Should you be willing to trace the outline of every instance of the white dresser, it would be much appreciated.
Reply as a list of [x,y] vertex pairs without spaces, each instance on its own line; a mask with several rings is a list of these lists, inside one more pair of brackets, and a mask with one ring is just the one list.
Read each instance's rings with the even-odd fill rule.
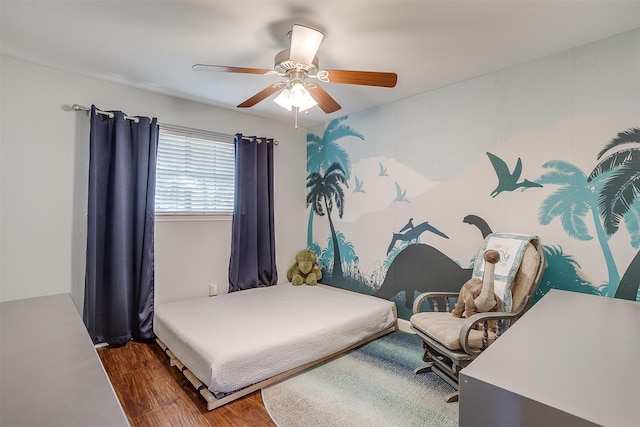
[[62,294],[0,303],[0,425],[10,427],[28,426],[65,427],[106,427],[129,426],[128,422],[95,350],[93,344],[69,294]]
[[460,373],[460,426],[536,426],[590,426],[597,425],[623,427],[640,426],[640,303],[636,302],[556,290],[551,290],[499,339]]

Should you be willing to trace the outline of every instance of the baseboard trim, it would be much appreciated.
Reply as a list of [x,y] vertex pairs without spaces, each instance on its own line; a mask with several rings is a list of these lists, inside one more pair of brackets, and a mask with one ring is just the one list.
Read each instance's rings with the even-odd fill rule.
[[397,319],[398,330],[402,332],[411,333],[416,333],[410,328],[411,324],[408,320],[407,320],[399,318],[400,319]]

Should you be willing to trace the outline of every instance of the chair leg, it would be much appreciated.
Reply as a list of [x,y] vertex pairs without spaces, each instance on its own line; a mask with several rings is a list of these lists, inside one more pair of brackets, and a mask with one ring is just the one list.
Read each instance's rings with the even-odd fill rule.
[[419,367],[414,370],[414,374],[416,375],[421,374],[432,372],[432,370],[433,362],[430,362],[425,365],[421,367]]
[[444,397],[444,400],[448,403],[457,402],[459,399],[459,392],[457,391],[454,392],[449,394]]
[[433,354],[428,346],[423,342],[424,353],[422,357],[423,361],[428,362],[423,366],[419,367],[414,370],[415,375],[433,372],[455,389],[454,393],[447,394],[443,399],[448,403],[457,402],[459,398],[458,385],[458,375],[460,368],[458,365],[451,363],[450,359],[448,359],[442,356]]
[[423,352],[422,361],[427,362],[424,366],[416,368],[414,371],[415,375],[427,373],[432,372],[432,367],[434,363],[433,360],[433,355],[428,347],[425,342],[423,342],[424,354]]
[[437,375],[455,389],[455,391],[449,394],[444,397],[445,402],[450,403],[458,401],[459,393],[459,388],[458,379],[457,375],[453,375],[449,372],[442,370],[438,367],[434,366],[432,370]]
[[428,347],[424,341],[423,344],[423,350],[422,360],[425,362],[430,362],[431,360],[432,355],[431,354]]

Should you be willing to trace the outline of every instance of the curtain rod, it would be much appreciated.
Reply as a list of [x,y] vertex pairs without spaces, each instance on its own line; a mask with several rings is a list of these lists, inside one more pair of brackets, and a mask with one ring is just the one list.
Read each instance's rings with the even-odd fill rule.
[[[177,130],[182,132],[186,131],[190,131],[191,129],[178,126],[159,123],[160,126],[170,129]],[[91,109],[87,107],[81,106],[77,104],[72,104],[72,111],[84,111],[90,113]],[[111,118],[115,115],[111,112],[102,111],[96,108],[96,113],[98,114],[105,115]],[[234,135],[211,133],[217,136],[226,137],[230,138],[231,142],[233,141]],[[124,115],[125,119],[132,120],[138,124],[139,119],[136,117]],[[243,138],[259,138],[256,136],[244,136],[243,134]],[[280,141],[274,140],[274,145],[278,145]],[[258,143],[262,142],[258,139]]]
[[[244,135],[243,134],[243,139],[250,139],[255,138],[257,143],[259,144],[263,142],[262,141],[263,137]],[[273,140],[273,144],[276,145],[280,144],[279,143],[279,141],[275,140]],[[269,138],[264,138],[266,141],[267,143]]]
[[[73,104],[72,109],[75,111],[84,111],[89,113],[91,110],[90,108],[78,105],[79,104]],[[106,112],[98,109],[96,107],[96,113],[99,114],[109,116],[107,117],[112,118],[114,117],[114,113],[110,112]],[[131,120],[137,123],[140,121],[137,117],[124,115],[124,119]]]

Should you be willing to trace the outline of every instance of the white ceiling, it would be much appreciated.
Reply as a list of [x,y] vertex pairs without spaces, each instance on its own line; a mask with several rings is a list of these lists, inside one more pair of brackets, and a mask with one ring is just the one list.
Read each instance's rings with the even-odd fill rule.
[[[394,89],[336,84],[321,84],[343,107],[337,112],[327,116],[317,106],[299,120],[302,126],[311,126],[347,114],[435,89],[640,27],[640,1],[523,1],[519,0],[493,1],[405,1],[401,0],[245,1],[156,1],[14,1],[0,0],[1,27],[0,40],[2,54],[36,63],[230,109],[280,78],[273,76],[192,71],[191,66],[196,63],[262,68],[272,68],[275,53],[288,47],[287,32],[297,23],[317,28],[325,34],[318,53],[320,68],[396,72],[399,81]],[[271,102],[272,96],[246,112],[291,123],[293,114]]]

